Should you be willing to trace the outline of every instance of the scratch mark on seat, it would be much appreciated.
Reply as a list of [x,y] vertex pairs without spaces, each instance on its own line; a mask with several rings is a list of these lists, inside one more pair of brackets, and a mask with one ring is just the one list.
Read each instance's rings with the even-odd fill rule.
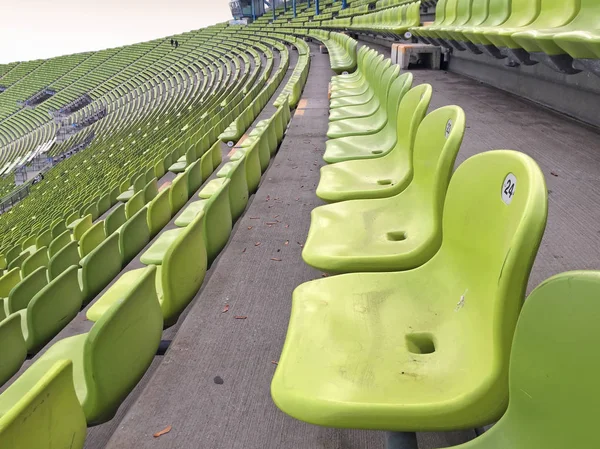
[[519,390],[521,391],[527,396],[531,399],[533,399],[533,397],[528,393],[522,389]]
[[457,312],[464,307],[465,303],[465,298],[468,291],[468,287],[463,294],[464,295],[461,295],[460,299],[457,304],[455,308],[455,312]]

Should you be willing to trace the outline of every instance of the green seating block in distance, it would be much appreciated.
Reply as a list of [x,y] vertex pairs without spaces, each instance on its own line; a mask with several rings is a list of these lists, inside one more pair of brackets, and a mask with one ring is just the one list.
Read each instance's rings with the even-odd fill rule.
[[[71,360],[74,365],[74,382],[77,395],[85,414],[88,425],[100,424],[111,419],[123,401],[142,377],[152,361],[160,342],[163,325],[162,315],[155,288],[156,267],[147,267],[129,294],[115,303],[94,325],[88,333],[63,339],[54,344],[20,376],[19,383],[25,390],[35,385],[58,360]],[[108,237],[108,242],[115,239],[116,235]]]
[[[0,321],[0,353],[2,354],[0,366],[0,387],[17,372],[27,357],[27,352],[25,342],[21,332],[21,325],[19,316],[15,314],[8,317]],[[2,424],[4,420],[2,404],[4,393],[0,397],[0,438],[2,438],[3,432]],[[9,446],[4,446],[8,449]]]

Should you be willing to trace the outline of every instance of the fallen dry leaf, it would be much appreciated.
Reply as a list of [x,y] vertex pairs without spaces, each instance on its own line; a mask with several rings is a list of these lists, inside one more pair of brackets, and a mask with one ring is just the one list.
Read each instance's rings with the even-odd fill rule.
[[246,229],[250,230],[253,229],[253,226],[250,226]]
[[245,247],[242,251],[242,253],[245,253],[246,252],[246,248]]
[[163,435],[168,433],[172,430],[172,426],[170,425],[169,424],[166,428],[160,431],[153,434],[154,438],[157,438]]
[[282,261],[282,259],[276,258],[272,258],[269,260],[276,261]]
[[229,306],[227,303],[224,307],[223,311],[221,312],[224,313],[225,313],[229,311]]
[[327,277],[330,276],[326,273],[322,273],[322,277]]
[[234,319],[238,319],[243,320],[247,319],[247,316],[234,316]]
[[560,176],[556,173],[554,172],[551,172],[551,175],[556,177]]
[[260,217],[249,217],[249,219],[260,219]]
[[266,222],[266,225],[272,225],[277,224],[277,222]]
[[277,365],[278,365],[278,362],[276,361],[271,361],[272,364]]
[[289,240],[286,240],[284,244],[285,245],[289,245]]
[[261,245],[261,242],[256,242],[255,244],[255,248],[256,247]]

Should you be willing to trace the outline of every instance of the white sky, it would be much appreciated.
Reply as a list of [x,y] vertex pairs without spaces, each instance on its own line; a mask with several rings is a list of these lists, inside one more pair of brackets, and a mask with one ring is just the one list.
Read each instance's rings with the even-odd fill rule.
[[140,42],[204,27],[231,19],[228,0],[0,0],[0,9],[3,21],[0,27],[0,63],[29,60],[102,49]]

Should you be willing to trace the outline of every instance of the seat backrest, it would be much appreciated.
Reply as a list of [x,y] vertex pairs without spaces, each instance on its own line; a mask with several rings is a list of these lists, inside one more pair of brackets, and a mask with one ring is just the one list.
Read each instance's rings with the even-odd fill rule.
[[122,259],[119,248],[119,235],[115,233],[108,237],[85,258],[82,264],[82,273],[81,277],[83,285],[83,289],[86,304],[90,301],[111,281],[116,277],[121,270],[122,263]]
[[576,16],[579,11],[581,3],[581,0],[541,0],[540,7],[540,12],[535,21],[535,26],[542,28],[549,28],[561,26],[568,23]]
[[73,238],[78,241],[87,230],[91,227],[93,222],[91,213],[81,219],[73,228]]
[[466,25],[471,26],[476,26],[480,24],[485,21],[488,17],[490,4],[493,0],[473,1],[471,9],[471,16],[469,20]]
[[142,191],[145,186],[146,182],[146,176],[144,172],[136,177],[133,183],[134,192],[137,193],[141,191]]
[[396,134],[397,121],[399,109],[402,100],[405,95],[411,88],[413,79],[413,76],[409,71],[399,76],[393,81],[389,91],[386,108],[388,121],[386,126]]
[[179,235],[175,241],[168,249],[163,260],[161,275],[163,294],[161,306],[166,325],[175,324],[179,315],[193,298],[201,286],[205,276],[207,267],[207,259],[203,228],[205,216],[202,210],[194,219]]
[[56,221],[52,223],[51,228],[52,237],[55,239],[56,238],[67,230],[65,221],[61,219],[57,219]]
[[85,257],[104,240],[106,236],[103,221],[99,221],[92,225],[82,236],[79,242],[79,246],[80,252],[81,257]]
[[125,223],[126,219],[125,208],[125,204],[121,203],[116,207],[108,214],[104,220],[105,234],[107,237],[111,235],[121,227]]
[[21,267],[22,277],[26,277],[38,268],[41,267],[48,267],[48,250],[46,246],[40,248],[24,260]]
[[[188,188],[188,172],[183,172],[176,176],[171,185],[169,191],[169,201],[170,199],[172,213],[174,214],[180,210],[187,202],[189,197]],[[212,166],[212,161],[209,157],[211,164]],[[204,157],[211,155],[207,154]]]
[[130,199],[125,205],[125,214],[127,218],[131,218],[135,214],[144,206],[145,202],[145,195],[143,189],[133,195]]
[[162,228],[168,224],[172,216],[171,210],[171,206],[169,198],[170,194],[170,187],[169,187],[159,192],[159,193],[148,205],[148,224],[151,238],[155,236]]
[[[0,363],[0,387],[17,372],[25,360],[27,355],[27,350],[21,328],[21,317],[17,313],[12,315],[0,321],[0,352],[2,355],[2,363]],[[2,407],[3,403],[7,400],[5,392],[0,397],[0,441],[2,441],[4,430],[2,426],[5,416],[2,412],[8,408]],[[13,446],[5,446],[7,449]]]
[[[444,17],[443,21],[440,25],[446,26],[451,25],[456,20],[458,3],[461,0],[446,0],[444,7]],[[436,12],[439,7],[439,2],[436,6]]]
[[513,0],[511,4],[510,15],[506,21],[501,25],[506,28],[523,26],[527,25],[535,20],[539,16],[542,0],[537,0],[517,1]]
[[20,269],[23,262],[29,257],[29,253],[28,252],[24,252],[10,262],[7,267],[8,270],[11,270],[15,268],[19,268]]
[[593,355],[600,344],[600,329],[597,324],[600,317],[600,273],[596,271],[575,271],[560,274],[543,282],[527,298],[520,314],[514,336],[510,358],[509,377],[509,404],[505,415],[488,431],[474,441],[481,443],[476,447],[508,447],[516,449],[539,448],[556,449],[570,447],[594,447],[598,439],[596,428],[596,399],[600,394],[598,379],[600,371],[600,360]]
[[388,67],[385,71],[381,79],[376,91],[379,98],[380,104],[385,105],[387,104],[387,100],[391,86],[393,82],[399,75],[400,69],[399,65],[394,64]]
[[8,310],[13,313],[26,308],[33,297],[48,283],[46,267],[40,267],[29,275],[21,280],[10,292],[8,298]]
[[60,250],[50,259],[48,267],[48,277],[50,281],[54,279],[72,265],[78,265],[80,260],[80,255],[77,241],[72,241],[66,245]]
[[34,235],[35,236],[31,236],[23,240],[21,246],[22,250],[24,251],[35,245],[36,240],[36,236]]
[[203,181],[202,177],[201,162],[200,160],[196,160],[185,169],[188,173],[188,189],[190,193],[195,192],[199,189]]
[[133,287],[125,297],[119,300],[94,324],[87,337],[84,347],[84,374],[89,390],[83,405],[89,425],[111,418],[122,402],[142,377],[151,363],[160,343],[163,327],[163,318],[155,287],[156,266],[149,266],[143,272]]
[[523,300],[531,268],[545,228],[547,215],[547,194],[545,181],[541,170],[532,158],[519,152],[507,150],[496,150],[475,155],[459,166],[452,178],[447,192],[443,218],[443,240],[440,250],[429,263],[436,263],[458,279],[467,291],[465,300],[474,306],[463,308],[462,320],[473,320],[476,315],[479,322],[485,318],[490,325],[484,329],[481,337],[494,342],[494,347],[499,350],[502,366],[506,366],[515,325]]
[[150,202],[151,200],[155,198],[158,193],[157,179],[156,178],[152,178],[146,185],[144,189],[144,203],[146,204]]
[[72,241],[70,231],[66,230],[52,240],[48,248],[48,255],[50,258],[52,257],[65,246]]
[[204,209],[204,229],[205,241],[207,256],[209,264],[215,259],[226,244],[231,233],[232,225],[232,221],[231,208],[229,200],[229,193],[230,179],[224,179],[221,185],[217,191],[213,193]]
[[146,246],[150,239],[150,232],[148,222],[148,207],[144,206],[141,210],[125,222],[119,231],[119,247],[124,266],[128,263]]
[[27,326],[29,331],[27,341],[28,348],[30,353],[35,353],[47,343],[77,315],[83,303],[83,294],[80,288],[78,277],[78,266],[71,266],[62,273],[38,291],[32,298],[27,306]]

